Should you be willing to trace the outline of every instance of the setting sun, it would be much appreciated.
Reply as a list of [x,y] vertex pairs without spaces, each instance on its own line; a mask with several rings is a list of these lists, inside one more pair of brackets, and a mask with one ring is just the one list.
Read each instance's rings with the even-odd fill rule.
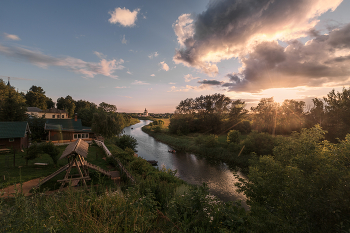
[[301,97],[301,95],[297,93],[301,90],[297,89],[291,88],[271,88],[273,89],[268,89],[261,92],[261,94],[262,98],[266,98],[273,97],[275,101],[275,102],[282,103],[284,100],[289,99],[300,99]]

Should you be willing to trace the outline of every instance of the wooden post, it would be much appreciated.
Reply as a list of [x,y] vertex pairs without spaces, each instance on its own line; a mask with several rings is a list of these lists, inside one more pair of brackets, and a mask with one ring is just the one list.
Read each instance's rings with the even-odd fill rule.
[[14,152],[13,162],[14,168],[15,166],[15,148],[13,144],[13,154]]

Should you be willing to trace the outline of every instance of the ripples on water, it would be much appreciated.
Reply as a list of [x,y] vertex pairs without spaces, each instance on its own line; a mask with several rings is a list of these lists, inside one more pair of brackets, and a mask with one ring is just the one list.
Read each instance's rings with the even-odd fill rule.
[[[141,122],[124,129],[125,134],[133,136],[138,142],[137,150],[138,156],[148,160],[157,160],[159,167],[163,166],[168,169],[177,170],[176,176],[191,184],[201,185],[203,182],[207,183],[210,192],[225,201],[246,200],[244,195],[236,191],[237,188],[233,185],[238,181],[234,175],[229,169],[227,165],[223,163],[218,163],[214,164],[210,163],[204,158],[200,158],[193,154],[187,153],[170,153],[167,151],[173,149],[165,144],[155,140],[155,139],[142,131],[141,127],[150,123],[152,121],[146,120],[141,120]],[[241,177],[243,175],[238,172]]]

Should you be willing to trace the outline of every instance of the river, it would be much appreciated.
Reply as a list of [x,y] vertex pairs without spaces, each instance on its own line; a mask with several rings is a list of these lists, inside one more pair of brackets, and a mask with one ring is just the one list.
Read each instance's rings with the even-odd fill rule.
[[[197,157],[196,155],[189,153],[170,153],[167,151],[173,149],[165,144],[156,140],[152,137],[142,131],[141,128],[145,125],[149,124],[152,121],[146,120],[141,120],[140,123],[124,128],[124,133],[130,135],[138,141],[137,152],[138,156],[148,160],[154,160],[158,161],[158,166],[160,167],[164,166],[168,169],[177,170],[176,176],[190,184],[201,185],[204,181],[208,185],[210,193],[218,197],[224,201],[229,201],[242,200],[242,206],[246,207],[245,202],[246,198],[242,193],[238,193],[237,188],[233,185],[238,181],[225,163],[210,164],[206,159]],[[238,174],[243,177],[239,172]]]

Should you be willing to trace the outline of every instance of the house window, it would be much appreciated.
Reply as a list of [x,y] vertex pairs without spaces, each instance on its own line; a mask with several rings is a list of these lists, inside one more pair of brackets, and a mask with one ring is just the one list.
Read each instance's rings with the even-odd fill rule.
[[64,115],[62,115],[62,118],[64,118]]
[[55,115],[52,115],[52,118],[55,118]]
[[61,115],[57,115],[57,118],[61,117],[59,116]]
[[14,142],[14,138],[9,138],[9,142]]
[[83,134],[80,133],[78,134],[74,134],[74,139],[83,138],[84,139],[85,138],[89,138],[89,134],[87,133],[81,133]]

